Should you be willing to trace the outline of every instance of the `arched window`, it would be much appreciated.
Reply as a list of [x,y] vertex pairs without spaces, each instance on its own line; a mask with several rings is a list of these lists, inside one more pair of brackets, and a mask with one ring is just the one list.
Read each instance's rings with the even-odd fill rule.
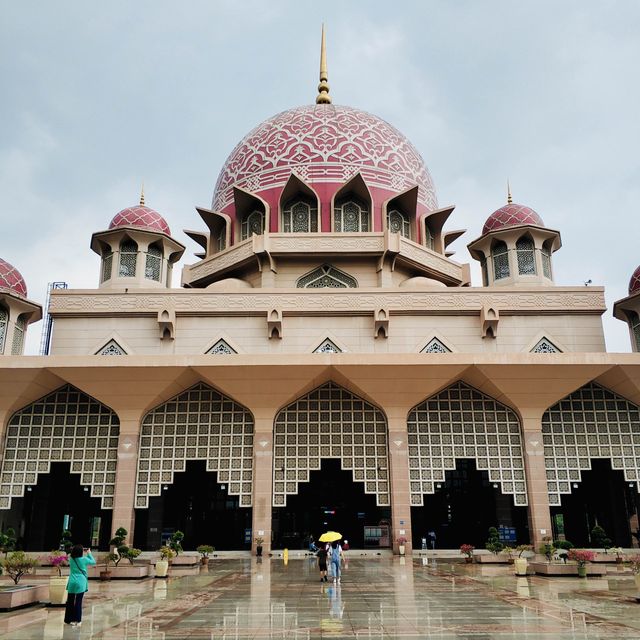
[[310,232],[314,233],[318,231],[317,208],[314,204],[307,200],[297,198],[290,201],[284,208],[282,214],[282,231],[286,233],[306,233]]
[[369,209],[363,203],[351,197],[336,203],[334,210],[334,228],[335,232],[366,232],[370,231]]
[[493,263],[494,279],[497,280],[510,277],[508,254],[508,252],[506,243],[502,241],[497,241],[492,248],[491,254]]
[[301,277],[297,282],[297,288],[323,288],[327,287],[338,288],[357,288],[357,282],[354,278],[336,268],[329,265],[324,265],[316,269]]
[[0,355],[4,353],[4,349],[8,327],[9,314],[6,308],[0,305]]
[[19,316],[15,324],[11,351],[12,355],[21,355],[23,351],[25,331],[26,329],[26,321],[24,316]]
[[[635,342],[636,351],[640,353],[640,318],[637,313],[631,313],[631,327]],[[1,348],[0,351],[1,354]]]
[[147,252],[145,266],[145,278],[151,280],[160,282],[161,278],[162,258],[162,250],[156,245],[149,245]]
[[136,273],[136,266],[138,247],[134,241],[126,239],[120,243],[119,274],[120,277],[135,277]]
[[218,252],[223,251],[226,247],[226,230],[224,226],[220,231],[217,237],[217,248]]
[[244,216],[241,225],[241,240],[246,240],[254,234],[261,235],[264,233],[264,213],[259,210],[254,210]]
[[387,227],[391,233],[399,233],[406,238],[410,238],[410,225],[409,218],[401,211],[395,209],[387,212]]
[[483,255],[480,261],[483,281],[483,286],[488,286],[489,284],[488,269],[487,260],[485,256]]
[[102,263],[101,278],[101,282],[104,282],[110,279],[112,275],[113,253],[110,248],[106,249],[102,252]]
[[524,236],[516,241],[516,248],[518,268],[519,275],[536,275],[535,254],[535,248],[531,237]]
[[551,260],[551,251],[548,243],[545,243],[542,248],[541,253],[542,265],[544,278],[552,279]]
[[424,225],[425,233],[425,246],[432,250],[434,249],[434,239],[431,231],[427,224]]

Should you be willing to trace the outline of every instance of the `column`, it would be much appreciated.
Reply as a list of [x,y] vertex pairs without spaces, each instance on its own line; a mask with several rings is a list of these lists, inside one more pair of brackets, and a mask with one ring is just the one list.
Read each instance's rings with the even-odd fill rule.
[[263,539],[263,555],[267,556],[271,549],[272,529],[272,505],[273,451],[273,425],[275,412],[273,408],[254,409],[255,424],[254,429],[253,507],[252,514],[252,553],[255,554],[256,538],[259,537]]
[[395,407],[387,410],[389,438],[388,446],[389,450],[391,504],[392,518],[392,540],[394,553],[398,552],[397,538],[404,537],[408,540],[405,546],[405,553],[410,555],[412,548],[409,474],[408,459],[407,426],[407,410]]
[[120,422],[120,431],[118,447],[114,502],[112,518],[112,536],[118,527],[124,527],[128,532],[128,543],[132,547],[134,534],[135,518],[135,504],[136,480],[139,446],[140,414],[125,413],[119,414]]
[[529,524],[531,541],[535,549],[540,545],[544,537],[553,535],[551,521],[545,463],[541,420],[544,410],[538,409],[520,409],[523,421],[523,448],[529,507],[528,506]]

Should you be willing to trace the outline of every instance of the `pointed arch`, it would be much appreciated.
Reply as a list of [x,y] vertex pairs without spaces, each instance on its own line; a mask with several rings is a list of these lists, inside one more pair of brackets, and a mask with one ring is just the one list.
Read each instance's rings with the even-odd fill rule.
[[399,233],[404,237],[414,240],[418,237],[416,223],[418,191],[418,187],[416,186],[386,201],[383,206],[383,227],[393,233]]
[[518,270],[518,275],[536,275],[535,245],[531,235],[527,233],[520,237],[516,242],[516,254]]
[[387,431],[386,417],[380,409],[333,382],[327,382],[281,409],[276,415],[274,428],[273,507],[286,506],[287,496],[297,494],[299,482],[308,482],[310,471],[321,469],[321,461],[326,458],[338,458],[343,469],[352,471],[353,481],[363,483],[365,493],[375,494],[378,506],[390,506],[390,496]]
[[521,432],[519,419],[513,410],[463,382],[459,381],[412,408],[408,416],[408,446],[411,506],[420,506],[424,504],[422,495],[435,493],[436,483],[444,481],[446,471],[455,469],[457,459],[474,458],[478,469],[487,471],[490,481],[500,485],[503,494],[512,494],[515,506],[527,506],[527,496]]
[[270,209],[268,203],[263,199],[245,190],[235,186],[233,189],[235,209],[235,224],[233,242],[235,244],[248,239],[254,234],[261,235],[269,230],[268,222]]
[[591,460],[601,458],[610,459],[612,469],[623,471],[625,480],[634,484],[636,491],[640,491],[640,407],[592,381],[572,393],[548,409],[542,417],[542,429],[549,501],[550,506],[561,506],[561,495],[571,493],[572,483],[581,482],[582,471],[591,470]]
[[279,219],[278,228],[281,233],[315,233],[321,229],[321,210],[320,199],[313,188],[292,172],[282,192],[279,201]]
[[358,288],[357,280],[348,274],[330,265],[326,264],[311,271],[299,278],[296,284],[296,288],[323,288],[327,287],[336,288]]
[[0,303],[0,355],[4,354],[6,340],[8,332],[9,320],[9,311],[6,306]]
[[250,507],[252,503],[254,418],[248,409],[204,383],[200,382],[148,412],[142,420],[138,463],[135,506],[139,508],[148,508],[150,497],[161,495],[162,486],[173,483],[175,473],[184,471],[188,460],[205,460],[207,471],[216,471],[218,482],[228,484],[228,493],[239,497],[240,507]]
[[133,240],[125,236],[119,244],[119,264],[118,273],[119,277],[136,277],[138,244]]
[[356,173],[353,177],[342,186],[334,195],[332,199],[332,222],[331,231],[336,232],[369,232],[374,230],[373,221],[373,200],[369,189],[360,173]]
[[493,267],[494,280],[497,280],[510,277],[510,270],[508,249],[506,243],[500,240],[495,240],[491,247],[492,269]]
[[79,474],[81,484],[90,488],[91,497],[100,497],[103,509],[113,509],[119,429],[119,420],[114,411],[71,385],[65,385],[14,413],[8,424],[1,470],[0,499],[0,509],[10,509],[12,498],[24,496],[26,487],[37,484],[39,474],[50,473],[52,462],[70,462],[72,473]]

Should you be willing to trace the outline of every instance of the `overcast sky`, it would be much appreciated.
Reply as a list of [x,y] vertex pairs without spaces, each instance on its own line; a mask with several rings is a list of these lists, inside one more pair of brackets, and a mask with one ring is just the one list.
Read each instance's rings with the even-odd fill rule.
[[[143,179],[148,204],[166,217],[176,238],[189,246],[184,260],[193,263],[196,247],[180,230],[204,227],[193,207],[210,203],[219,170],[232,148],[255,125],[283,109],[313,102],[316,91],[321,21],[327,24],[329,79],[334,102],[367,110],[391,122],[414,143],[433,175],[440,205],[457,205],[447,227],[469,229],[453,246],[458,261],[471,261],[464,245],[478,236],[486,217],[505,202],[505,182],[510,177],[514,201],[534,207],[548,226],[562,232],[563,248],[553,257],[556,284],[581,285],[587,280],[606,287],[608,308],[604,320],[608,351],[630,351],[627,326],[611,317],[612,302],[625,296],[630,275],[639,263],[640,141],[640,2],[530,1],[283,1],[113,2],[50,2],[4,2],[0,24],[0,256],[15,265],[26,278],[30,298],[44,304],[47,281],[64,280],[73,288],[97,287],[99,258],[88,249],[91,232],[104,229],[116,212],[137,202]],[[37,353],[41,324],[31,329],[27,352]],[[481,282],[474,262],[474,285]]]

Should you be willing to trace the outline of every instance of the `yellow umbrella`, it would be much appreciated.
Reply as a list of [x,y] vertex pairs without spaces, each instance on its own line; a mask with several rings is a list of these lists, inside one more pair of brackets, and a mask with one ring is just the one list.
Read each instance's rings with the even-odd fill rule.
[[342,534],[333,531],[329,531],[322,534],[319,539],[320,542],[333,542],[342,538]]

